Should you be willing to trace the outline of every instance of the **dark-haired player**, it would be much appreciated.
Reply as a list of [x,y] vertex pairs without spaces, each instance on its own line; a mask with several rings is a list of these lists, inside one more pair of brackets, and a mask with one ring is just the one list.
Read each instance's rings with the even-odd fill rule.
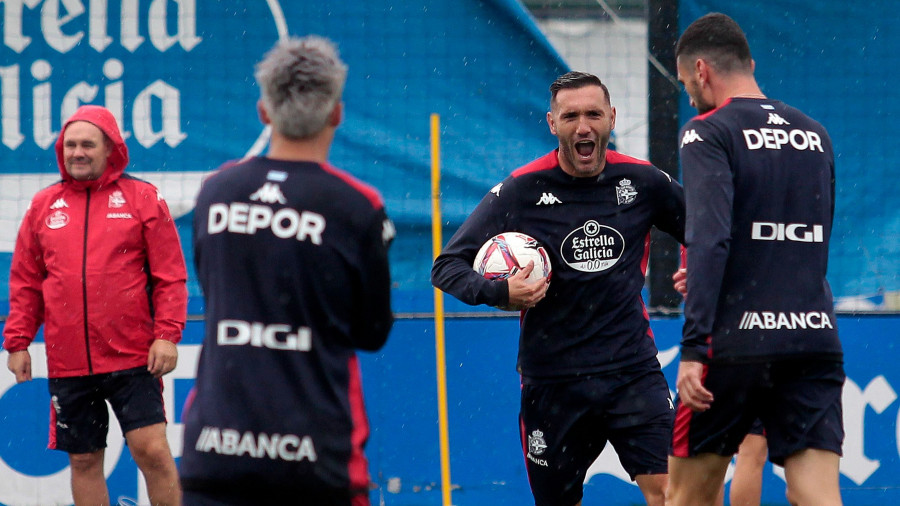
[[793,107],[764,96],[755,80],[749,46],[740,27],[729,17],[715,12],[693,22],[680,38],[676,50],[679,78],[700,114],[682,128],[681,157],[687,205],[687,292],[681,361],[677,378],[678,403],[672,453],[668,505],[713,505],[728,463],[755,419],[759,418],[765,427],[771,462],[784,466],[790,504],[825,506],[840,504],[839,461],[843,437],[841,395],[845,377],[829,285],[825,278],[834,207],[834,159],[829,135],[821,125]]
[[343,112],[341,97],[347,70],[332,43],[319,36],[281,40],[255,68],[262,95],[258,107],[262,122],[273,127],[268,154],[225,166],[205,182],[198,198],[195,214],[195,263],[206,301],[206,330],[195,387],[185,413],[184,451],[180,466],[185,505],[279,505],[368,506],[368,465],[362,450],[369,434],[355,349],[376,350],[384,344],[393,321],[390,304],[390,281],[387,251],[394,232],[377,191],[327,163],[327,156]]
[[[680,184],[650,164],[606,149],[617,115],[610,103],[609,92],[596,76],[572,71],[558,78],[550,87],[551,99],[547,119],[551,133],[558,137],[559,148],[517,170],[490,191],[453,236],[433,265],[432,278],[434,285],[466,303],[522,308],[518,361],[522,382],[520,421],[522,444],[531,488],[537,505],[569,506],[580,504],[587,470],[609,441],[614,447],[626,472],[637,482],[649,505],[663,505],[673,410],[641,296],[649,250],[649,232],[653,225],[683,241],[684,199]],[[552,282],[525,283],[533,264],[504,281],[487,281],[471,269],[479,248],[490,236],[514,230],[532,236],[546,247],[553,268]]]

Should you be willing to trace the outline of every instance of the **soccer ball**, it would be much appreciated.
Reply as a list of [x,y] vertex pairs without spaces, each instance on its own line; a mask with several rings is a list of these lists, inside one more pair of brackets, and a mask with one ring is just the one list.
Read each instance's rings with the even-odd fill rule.
[[546,250],[539,244],[537,240],[525,234],[517,232],[506,232],[497,235],[485,242],[476,255],[473,265],[474,270],[487,279],[492,280],[501,280],[506,279],[528,265],[529,261],[534,261],[534,269],[527,279],[528,282],[533,282],[543,277],[549,277],[551,273],[551,265]]

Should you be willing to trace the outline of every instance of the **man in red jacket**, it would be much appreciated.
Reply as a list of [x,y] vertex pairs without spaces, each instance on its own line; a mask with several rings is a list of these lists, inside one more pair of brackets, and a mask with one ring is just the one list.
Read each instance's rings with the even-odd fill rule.
[[109,496],[103,472],[103,459],[108,427],[107,401],[112,405],[133,457],[145,478],[152,505],[180,504],[180,491],[176,467],[166,438],[161,376],[175,369],[178,343],[185,323],[187,297],[185,264],[174,221],[155,186],[124,174],[129,154],[113,115],[102,106],[83,105],[63,126],[55,147],[62,180],[34,195],[18,232],[10,273],[10,313],[4,329],[4,348],[9,352],[8,366],[19,382],[31,380],[31,358],[27,348],[43,323],[52,409],[49,448],[68,452],[71,467],[73,497],[76,505],[109,505]]

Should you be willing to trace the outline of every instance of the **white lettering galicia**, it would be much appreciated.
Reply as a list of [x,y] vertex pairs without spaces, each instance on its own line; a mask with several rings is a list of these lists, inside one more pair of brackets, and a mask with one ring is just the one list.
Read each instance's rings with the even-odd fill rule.
[[814,311],[808,312],[769,312],[765,311],[759,312],[749,311],[744,313],[739,325],[739,329],[746,330],[758,329],[773,330],[787,329],[791,330],[802,329],[835,329],[827,313]]
[[[81,104],[102,103],[115,116],[125,139],[132,135],[141,146],[149,148],[161,141],[174,148],[188,136],[181,129],[181,98],[179,89],[160,79],[150,79],[137,90],[132,87],[126,97],[124,81],[125,64],[117,58],[109,58],[102,64],[102,74],[109,82],[101,87],[98,82],[74,81],[64,72],[53,77],[53,56],[66,54],[79,46],[92,48],[99,55],[116,43],[132,54],[148,41],[154,50],[163,53],[177,46],[187,53],[203,41],[197,34],[197,15],[196,0],[160,0],[119,2],[118,17],[110,17],[109,1],[59,0],[15,0],[2,2],[2,37],[4,46],[19,55],[31,46],[31,53],[44,56],[29,62],[21,56],[11,65],[0,67],[0,94],[2,98],[2,144],[14,151],[27,139],[22,130],[24,117],[32,116],[32,141],[43,150],[50,147],[59,133],[52,129],[52,117],[68,118]],[[133,104],[131,130],[127,128],[123,106],[130,98]],[[162,114],[161,123],[154,120],[155,110]],[[26,96],[33,97],[30,105],[20,99]],[[62,97],[61,102],[51,103],[52,97]],[[84,63],[92,75],[91,62]]]
[[213,452],[221,455],[238,456],[246,456],[259,459],[266,458],[273,460],[294,461],[306,461],[314,462],[318,459],[312,439],[308,436],[300,436],[292,434],[271,434],[261,433],[255,434],[249,431],[242,432],[232,429],[223,429],[216,427],[206,426],[202,429],[194,448],[200,452]]
[[322,245],[322,234],[325,228],[326,222],[322,215],[309,211],[298,212],[294,209],[286,207],[275,211],[269,206],[236,202],[228,205],[220,203],[211,205],[209,209],[208,224],[208,233],[212,235],[226,231],[232,233],[253,235],[259,230],[270,229],[276,237],[284,239],[293,237],[300,241],[308,240],[317,245]]
[[824,152],[820,136],[815,132],[795,129],[788,132],[782,129],[762,128],[758,130],[750,129],[742,130],[748,149],[753,150],[764,148],[772,150],[779,150],[784,146],[789,144],[795,149],[801,151],[807,150]]
[[574,259],[578,261],[600,259],[610,259],[615,257],[615,253],[611,248],[599,247],[584,249],[577,249],[573,250],[572,255]]

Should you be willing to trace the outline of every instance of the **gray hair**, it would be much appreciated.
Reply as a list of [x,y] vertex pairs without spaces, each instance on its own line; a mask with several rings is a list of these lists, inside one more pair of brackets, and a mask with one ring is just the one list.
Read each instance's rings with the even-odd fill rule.
[[278,42],[255,67],[255,78],[261,90],[261,99],[275,130],[289,138],[299,139],[312,137],[323,130],[334,107],[341,98],[347,74],[347,65],[340,59],[337,49],[331,41],[319,36],[312,35],[302,38],[293,37]]

